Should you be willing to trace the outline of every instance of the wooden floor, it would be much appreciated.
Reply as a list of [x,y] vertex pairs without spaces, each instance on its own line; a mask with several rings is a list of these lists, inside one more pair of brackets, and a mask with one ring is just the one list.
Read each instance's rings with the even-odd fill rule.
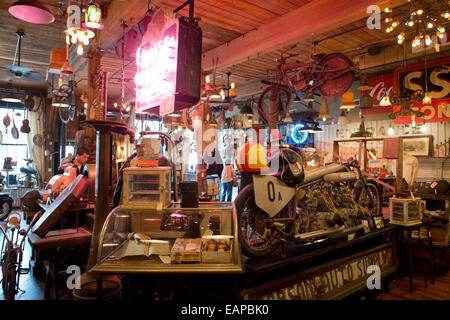
[[409,293],[409,279],[406,275],[402,280],[398,279],[392,282],[390,290],[375,297],[374,300],[450,300],[450,271],[444,276],[435,276],[435,285],[431,284],[431,280],[428,277],[427,286],[426,288],[425,286],[423,274],[414,273],[413,282],[413,293]]

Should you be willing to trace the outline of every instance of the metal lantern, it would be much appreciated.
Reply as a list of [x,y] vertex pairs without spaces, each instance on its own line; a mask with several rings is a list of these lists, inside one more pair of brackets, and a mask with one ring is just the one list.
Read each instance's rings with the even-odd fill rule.
[[373,103],[372,96],[367,92],[366,92],[361,96],[361,100],[360,109],[370,109],[373,107]]
[[84,27],[100,30],[104,28],[104,26],[102,22],[102,12],[99,4],[97,3],[90,3],[85,12],[85,20],[83,24]]

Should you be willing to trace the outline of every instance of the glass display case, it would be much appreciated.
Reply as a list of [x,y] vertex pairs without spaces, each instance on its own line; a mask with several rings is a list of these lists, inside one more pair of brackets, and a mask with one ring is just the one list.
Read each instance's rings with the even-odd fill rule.
[[160,210],[152,209],[131,209],[120,206],[114,209],[107,217],[100,236],[97,264],[93,267],[92,271],[106,273],[151,273],[155,272],[164,273],[176,272],[203,273],[243,273],[243,269],[238,239],[236,214],[233,203],[215,202],[199,202],[199,208],[181,208],[180,203],[175,203],[170,207]]
[[160,210],[164,207],[170,206],[171,202],[171,167],[160,167],[144,168],[130,167],[124,169],[124,183],[121,198],[122,196],[121,203],[124,208],[133,209],[140,209],[155,208]]

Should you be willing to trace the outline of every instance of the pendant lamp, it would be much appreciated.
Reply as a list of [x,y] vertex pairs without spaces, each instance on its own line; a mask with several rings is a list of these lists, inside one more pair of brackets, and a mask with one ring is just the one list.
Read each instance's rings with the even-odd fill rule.
[[327,101],[325,97],[322,97],[320,112],[316,120],[326,122],[324,121],[332,120],[331,116],[329,114]]
[[287,123],[293,122],[293,120],[289,112],[288,111],[285,117],[282,122]]
[[367,92],[366,92],[361,96],[360,103],[360,109],[371,109],[373,106],[373,100],[371,95]]
[[36,0],[30,1],[18,1],[11,5],[8,10],[10,14],[16,18],[30,23],[39,24],[48,24],[54,22],[55,18],[53,14],[47,6],[47,5],[41,2]]
[[342,98],[341,109],[345,109],[349,110],[355,108],[356,106],[355,102],[354,101],[354,93],[350,91],[346,91],[342,96]]
[[349,124],[350,121],[349,120],[346,116],[344,110],[342,110],[339,118],[339,124],[341,125],[345,125]]
[[389,97],[385,95],[380,102],[380,106],[390,106],[392,105],[389,99]]
[[104,26],[102,22],[102,11],[99,4],[91,2],[87,8],[85,12],[85,20],[82,27],[100,30],[104,28]]

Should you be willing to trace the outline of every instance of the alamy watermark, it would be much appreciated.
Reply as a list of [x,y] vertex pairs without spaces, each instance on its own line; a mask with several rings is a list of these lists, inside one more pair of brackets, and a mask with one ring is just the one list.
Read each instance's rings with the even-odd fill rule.
[[377,289],[381,289],[381,270],[379,266],[377,265],[370,265],[369,267],[368,265],[366,272],[367,274],[371,274],[366,281],[367,288],[370,290]]
[[75,265],[71,265],[67,267],[66,273],[70,275],[69,276],[66,281],[66,284],[67,288],[71,290],[76,289],[80,289],[81,287],[81,270],[79,266]]

